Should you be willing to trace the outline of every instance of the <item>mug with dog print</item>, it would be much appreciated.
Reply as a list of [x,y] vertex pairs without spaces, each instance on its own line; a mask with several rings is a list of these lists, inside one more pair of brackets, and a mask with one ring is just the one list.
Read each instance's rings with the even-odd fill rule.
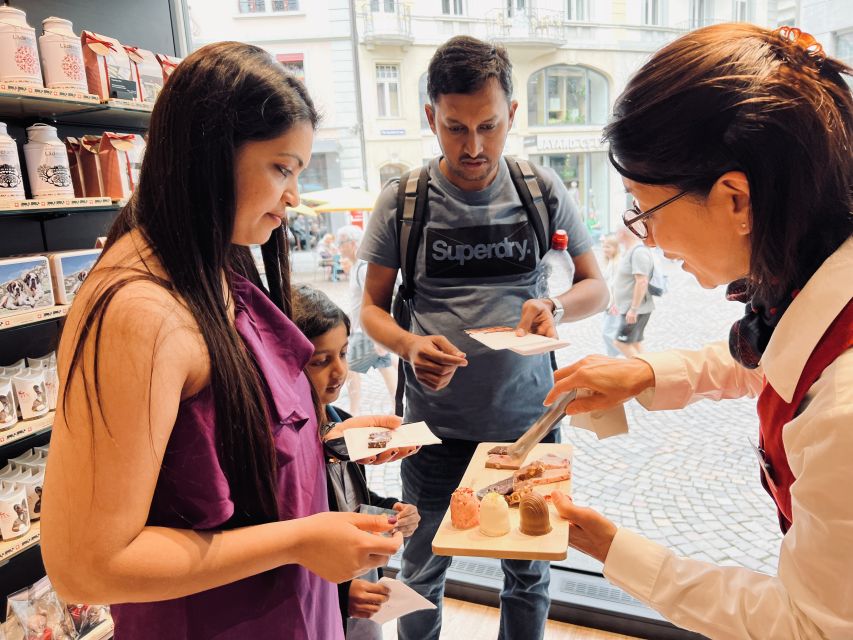
[[21,373],[13,376],[12,381],[21,415],[24,420],[33,419],[46,415],[49,411],[49,403],[45,383],[45,376],[43,371],[28,369]]
[[4,487],[0,491],[0,534],[4,541],[19,537],[27,533],[30,528],[30,518],[26,493],[26,489],[18,485],[5,483]]
[[0,430],[8,429],[15,425],[18,421],[17,412],[17,406],[11,378],[4,378],[0,377]]

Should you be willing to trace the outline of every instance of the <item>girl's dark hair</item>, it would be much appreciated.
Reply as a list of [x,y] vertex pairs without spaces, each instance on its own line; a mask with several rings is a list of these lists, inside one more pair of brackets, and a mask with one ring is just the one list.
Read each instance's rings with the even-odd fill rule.
[[343,323],[349,336],[350,332],[350,319],[326,294],[307,285],[296,285],[292,287],[293,310],[293,321],[302,333],[310,340],[319,337]]
[[[214,400],[218,458],[228,480],[235,511],[226,528],[278,520],[275,449],[269,425],[267,402],[258,371],[228,316],[228,301],[232,298],[228,278],[233,271],[262,285],[248,248],[232,245],[236,206],[235,153],[243,143],[277,138],[299,122],[316,128],[319,118],[305,87],[261,48],[236,42],[222,42],[203,47],[190,55],[177,67],[160,94],[152,114],[138,188],[111,228],[105,251],[130,230],[139,230],[168,276],[160,279],[144,266],[104,288],[87,312],[65,384],[80,362],[86,337],[94,331],[97,351],[102,316],[120,287],[137,280],[153,281],[164,287],[190,311],[204,340],[210,358],[211,396]],[[269,297],[286,315],[291,315],[288,246],[281,228],[262,247]],[[98,380],[97,359],[94,370],[95,385]]]
[[695,30],[661,49],[634,75],[615,104],[613,121],[604,129],[615,168],[627,178],[645,184],[668,185],[704,198],[721,175],[730,170],[743,171],[750,183],[751,239],[750,279],[758,297],[772,300],[804,285],[813,273],[853,232],[853,98],[843,75],[852,71],[840,61],[810,54],[803,46],[767,29],[747,24],[722,24]]
[[488,43],[469,36],[456,36],[447,41],[436,50],[428,66],[428,74],[427,91],[431,102],[435,103],[439,96],[447,94],[470,94],[480,90],[490,78],[497,78],[506,96],[507,100],[511,100],[513,91],[512,80],[512,66],[506,49],[499,45]]
[[[351,327],[349,318],[325,293],[306,285],[295,285],[292,290],[293,306],[293,321],[302,333],[310,340],[314,339],[343,324],[349,337]],[[328,415],[325,406],[321,403],[317,391],[312,385],[312,399],[319,422],[324,423],[328,421]]]

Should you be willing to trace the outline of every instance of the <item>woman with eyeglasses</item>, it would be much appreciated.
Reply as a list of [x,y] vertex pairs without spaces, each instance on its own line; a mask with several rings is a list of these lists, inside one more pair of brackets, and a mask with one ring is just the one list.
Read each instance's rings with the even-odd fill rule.
[[553,497],[560,514],[571,522],[570,545],[604,562],[604,576],[675,623],[713,638],[853,638],[853,439],[853,96],[844,78],[852,69],[829,57],[812,37],[789,26],[773,31],[746,24],[724,24],[693,31],[661,49],[633,77],[615,105],[614,118],[606,129],[612,162],[636,204],[624,214],[625,225],[649,246],[658,246],[707,288],[728,284],[728,298],[746,301],[744,318],[735,323],[727,339],[699,350],[646,354],[624,361],[594,355],[559,371],[547,403],[572,388],[588,388],[594,393],[569,405],[568,414],[605,409],[635,397],[649,410],[676,409],[700,399],[757,398],[760,479],[776,504],[783,534],[777,576],[684,558],[556,492]]

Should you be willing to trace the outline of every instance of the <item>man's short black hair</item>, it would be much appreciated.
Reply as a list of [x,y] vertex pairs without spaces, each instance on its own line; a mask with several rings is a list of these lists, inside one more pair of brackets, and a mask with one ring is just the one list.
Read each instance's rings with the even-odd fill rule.
[[429,63],[427,89],[430,100],[433,104],[441,95],[454,93],[469,94],[479,91],[490,78],[497,78],[508,100],[512,99],[512,66],[506,49],[499,45],[485,42],[469,36],[455,36],[439,47]]

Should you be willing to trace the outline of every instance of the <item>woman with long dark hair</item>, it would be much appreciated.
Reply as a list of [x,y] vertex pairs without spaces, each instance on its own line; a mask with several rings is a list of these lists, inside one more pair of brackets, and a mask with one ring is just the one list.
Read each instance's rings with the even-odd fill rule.
[[632,232],[676,260],[705,287],[729,284],[728,297],[746,301],[745,316],[733,326],[729,340],[694,351],[647,354],[624,361],[592,356],[558,372],[556,385],[546,403],[571,388],[591,388],[593,395],[570,403],[567,414],[601,410],[636,396],[647,409],[677,409],[697,400],[758,396],[760,478],[776,505],[783,537],[777,576],[682,557],[555,492],[554,499],[559,512],[571,522],[569,544],[604,562],[604,576],[679,625],[714,638],[853,638],[853,503],[848,492],[853,480],[853,107],[847,66],[829,57],[812,37],[788,26],[775,31],[744,24],[726,24],[699,29],[664,47],[633,77],[615,105],[613,120],[606,129],[612,162],[636,204],[622,218]]
[[[308,164],[318,115],[304,87],[260,48],[238,43],[219,43],[197,50],[176,68],[154,107],[138,189],[113,226],[103,255],[81,289],[68,316],[59,349],[62,390],[54,426],[42,521],[44,564],[57,591],[69,602],[115,603],[116,638],[343,638],[334,584],[384,564],[402,541],[372,534],[393,528],[386,518],[347,513],[328,513],[322,445],[304,368],[312,347],[290,321],[289,265],[282,227],[286,207],[298,204],[297,176]],[[264,289],[247,248],[262,243],[268,286]],[[399,425],[396,417],[357,419],[342,426]]]

